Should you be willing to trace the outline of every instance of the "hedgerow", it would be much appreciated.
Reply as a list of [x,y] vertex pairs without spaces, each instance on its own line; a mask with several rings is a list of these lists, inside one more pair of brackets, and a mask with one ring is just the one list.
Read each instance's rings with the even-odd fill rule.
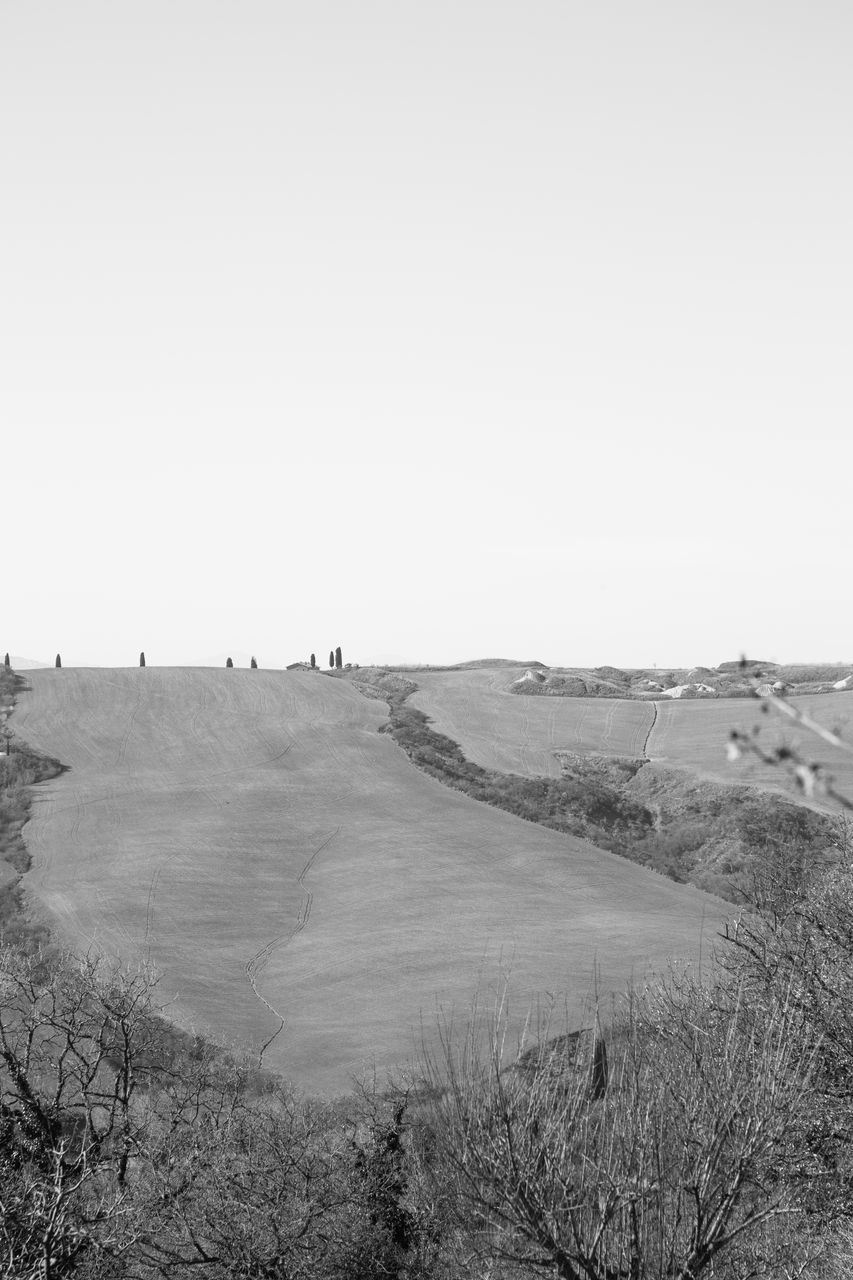
[[[65,767],[54,758],[38,753],[15,737],[7,738],[8,752],[0,761],[0,860],[7,868],[0,887],[0,939],[30,950],[37,949],[48,938],[45,923],[30,918],[25,911],[21,886],[21,876],[30,869],[31,861],[22,833],[30,814],[31,785],[58,776]],[[4,706],[13,706],[18,693],[26,687],[23,679],[8,667],[0,668],[0,696]]]

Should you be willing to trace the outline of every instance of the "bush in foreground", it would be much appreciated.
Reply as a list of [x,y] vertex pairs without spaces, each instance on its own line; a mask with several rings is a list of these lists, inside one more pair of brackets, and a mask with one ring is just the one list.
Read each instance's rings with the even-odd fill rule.
[[[359,1097],[333,1106],[301,1098],[280,1082],[196,1043],[169,1038],[157,1016],[151,974],[123,972],[94,959],[23,957],[7,947],[0,954],[0,1248],[16,1280],[79,1276],[87,1280],[290,1277],[294,1280],[461,1280],[472,1275],[525,1279],[545,1273],[567,1280],[742,1280],[746,1276],[817,1276],[838,1225],[850,1219],[850,1180],[813,1177],[819,1158],[812,1114],[815,1083],[826,1077],[821,1040],[810,1040],[798,999],[758,999],[741,974],[700,982],[682,971],[629,998],[603,1037],[554,1035],[558,1027],[543,1024],[533,1047],[509,1056],[502,1012],[489,1023],[474,1021],[462,1043],[449,1033],[419,1092],[363,1090]],[[825,1089],[824,1137],[838,1122],[839,1108]]]
[[128,973],[94,958],[24,956],[7,947],[0,950],[0,1273],[21,1280],[60,1280],[68,1276],[144,1280],[160,1278],[292,1277],[307,1280],[388,1276],[427,1277],[431,1246],[424,1215],[409,1213],[404,1126],[407,1099],[387,1102],[369,1090],[343,1114],[334,1107],[301,1098],[286,1086],[198,1042],[189,1045],[167,1035],[157,1015],[153,977],[146,969]]
[[[568,1037],[554,1038],[546,1025],[536,1051],[506,1066],[506,1023],[501,1013],[488,1025],[473,1024],[461,1050],[447,1037],[442,1058],[430,1066],[445,1173],[453,1177],[456,1223],[484,1264],[511,1264],[525,1275],[546,1272],[567,1280],[696,1280],[701,1275],[745,1274],[744,1264],[761,1255],[771,1275],[781,1275],[790,1261],[806,1257],[794,1180],[787,1175],[797,1162],[789,1136],[805,1123],[813,1058],[793,1034],[798,1015],[791,1004],[751,1007],[740,984],[704,984],[675,973],[668,980],[630,999],[609,1028],[607,1085],[595,1087],[595,1036],[567,1052]],[[727,1257],[732,1270],[719,1269]]]

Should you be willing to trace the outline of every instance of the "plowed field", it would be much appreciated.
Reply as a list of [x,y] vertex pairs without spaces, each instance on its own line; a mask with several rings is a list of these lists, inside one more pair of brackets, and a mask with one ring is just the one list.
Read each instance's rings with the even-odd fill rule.
[[328,1093],[347,1088],[351,1075],[375,1059],[380,1068],[410,1057],[422,1017],[429,1037],[437,1007],[466,1007],[476,987],[494,985],[501,960],[512,967],[511,986],[519,1016],[537,991],[565,992],[576,1005],[588,989],[595,962],[605,991],[672,953],[695,953],[703,927],[708,947],[721,904],[592,847],[470,800],[417,771],[387,735],[378,733],[386,707],[319,673],[155,668],[35,670],[13,716],[18,735],[61,759],[71,770],[41,787],[25,834],[34,864],[24,883],[69,943],[134,957],[149,954],[162,975],[160,993],[175,1020],[229,1042],[261,1044],[286,1020],[265,1061],[308,1088]]

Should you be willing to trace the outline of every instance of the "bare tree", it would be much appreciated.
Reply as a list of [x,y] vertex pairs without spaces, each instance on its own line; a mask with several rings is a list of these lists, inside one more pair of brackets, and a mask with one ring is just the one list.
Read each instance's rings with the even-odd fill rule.
[[145,1126],[144,1110],[137,1105],[137,1094],[147,1079],[143,1059],[151,1043],[150,1004],[151,978],[144,970],[127,977],[91,958],[48,964],[43,957],[25,957],[6,947],[0,953],[0,1255],[6,1276],[59,1278],[75,1270],[85,1255],[124,1249],[133,1230],[130,1212],[131,1171],[140,1153]]
[[481,1252],[515,1265],[549,1269],[562,1280],[692,1280],[713,1272],[721,1256],[759,1252],[786,1262],[801,1248],[786,1226],[796,1199],[786,1180],[772,1171],[788,1149],[788,1133],[803,1112],[811,1057],[792,1048],[790,1007],[752,1010],[737,987],[704,986],[683,975],[631,998],[611,1029],[607,1086],[595,1088],[595,1036],[566,1052],[567,1039],[544,1036],[539,1054],[506,1064],[506,1021],[500,1013],[487,1028],[473,1024],[461,1050],[446,1035],[443,1052],[431,1065],[430,1080],[439,1101],[435,1123],[456,1182],[463,1227]]
[[[136,1253],[154,1273],[167,1277],[185,1276],[318,1277],[332,1274],[326,1267],[336,1215],[351,1197],[348,1181],[338,1169],[340,1158],[328,1113],[304,1103],[281,1084],[268,1089],[261,1103],[247,1094],[244,1080],[225,1078],[224,1087],[215,1087],[204,1071],[192,1091],[181,1081],[167,1098],[161,1098],[160,1147],[152,1143],[146,1237]],[[196,1111],[189,1105],[193,1093]]]
[[403,1274],[410,1280],[426,1276],[402,1200],[407,1190],[399,1139],[400,1121],[376,1105],[377,1123],[362,1142],[347,1141],[339,1109],[304,1100],[279,1081],[258,1078],[257,1069],[198,1043],[189,1053],[173,1046],[152,1002],[153,984],[147,969],[129,974],[95,959],[23,957],[7,947],[0,952],[0,1276],[7,1280],[61,1280],[72,1275],[91,1280],[224,1280],[228,1277],[352,1280]]

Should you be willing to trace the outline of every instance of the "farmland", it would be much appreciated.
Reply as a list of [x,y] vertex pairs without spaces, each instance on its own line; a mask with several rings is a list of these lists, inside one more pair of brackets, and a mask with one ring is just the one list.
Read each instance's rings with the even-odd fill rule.
[[[338,1092],[365,1066],[400,1064],[416,1049],[422,1019],[429,1038],[437,1009],[465,1008],[477,987],[494,987],[501,964],[511,967],[511,991],[519,1017],[537,992],[564,992],[577,1012],[597,966],[601,990],[614,989],[671,953],[695,954],[703,928],[707,946],[722,908],[716,900],[620,860],[577,838],[557,834],[471,800],[417,771],[385,733],[386,704],[364,698],[347,683],[308,672],[137,668],[34,671],[13,715],[17,735],[70,766],[67,774],[40,785],[26,837],[34,867],[24,879],[31,903],[47,914],[57,935],[77,950],[93,947],[132,961],[149,956],[161,974],[160,994],[174,1020],[228,1043],[261,1045],[285,1022],[264,1061],[313,1091]],[[580,725],[574,742],[620,752],[646,736],[646,722],[605,722],[596,739],[594,718]],[[494,750],[526,752],[529,769],[563,733],[561,722],[544,722],[538,738],[501,724]],[[527,700],[507,699],[523,713]],[[652,708],[630,704],[647,717]]]
[[[834,774],[839,790],[853,797],[853,756],[828,745],[771,710],[763,716],[761,706],[754,700],[731,700],[657,703],[658,713],[647,749],[650,758],[657,762],[686,767],[697,773],[724,781],[742,781],[764,788],[789,790],[780,771],[751,758],[731,764],[725,760],[725,744],[732,730],[748,734],[755,725],[761,726],[760,737],[767,749],[787,744],[798,748],[806,759],[820,761]],[[826,728],[839,730],[845,739],[853,741],[853,690],[819,695],[804,695],[790,699],[791,705],[802,710]]]
[[618,699],[582,698],[533,698],[513,696],[506,691],[511,683],[523,674],[524,668],[491,667],[439,672],[420,670],[405,673],[419,685],[410,700],[412,705],[425,712],[433,722],[433,728],[460,743],[467,757],[483,767],[532,776],[560,777],[560,767],[553,753],[558,750],[601,753],[617,756],[642,756],[643,747],[654,720],[654,709],[651,703]]
[[[460,743],[468,758],[485,767],[532,776],[559,776],[560,767],[553,753],[559,751],[645,758],[668,767],[682,767],[722,782],[745,782],[768,789],[791,791],[780,772],[751,759],[730,763],[726,757],[726,744],[733,729],[746,732],[759,723],[767,748],[784,743],[799,746],[808,759],[818,759],[833,771],[840,790],[853,796],[853,756],[823,744],[778,715],[763,716],[757,700],[740,698],[643,701],[607,698],[535,698],[509,694],[509,684],[523,674],[523,669],[492,668],[441,671],[419,670],[405,673],[419,686],[409,701],[430,716],[434,729]],[[839,728],[848,739],[853,721],[853,690],[793,697],[791,701],[828,728]]]

